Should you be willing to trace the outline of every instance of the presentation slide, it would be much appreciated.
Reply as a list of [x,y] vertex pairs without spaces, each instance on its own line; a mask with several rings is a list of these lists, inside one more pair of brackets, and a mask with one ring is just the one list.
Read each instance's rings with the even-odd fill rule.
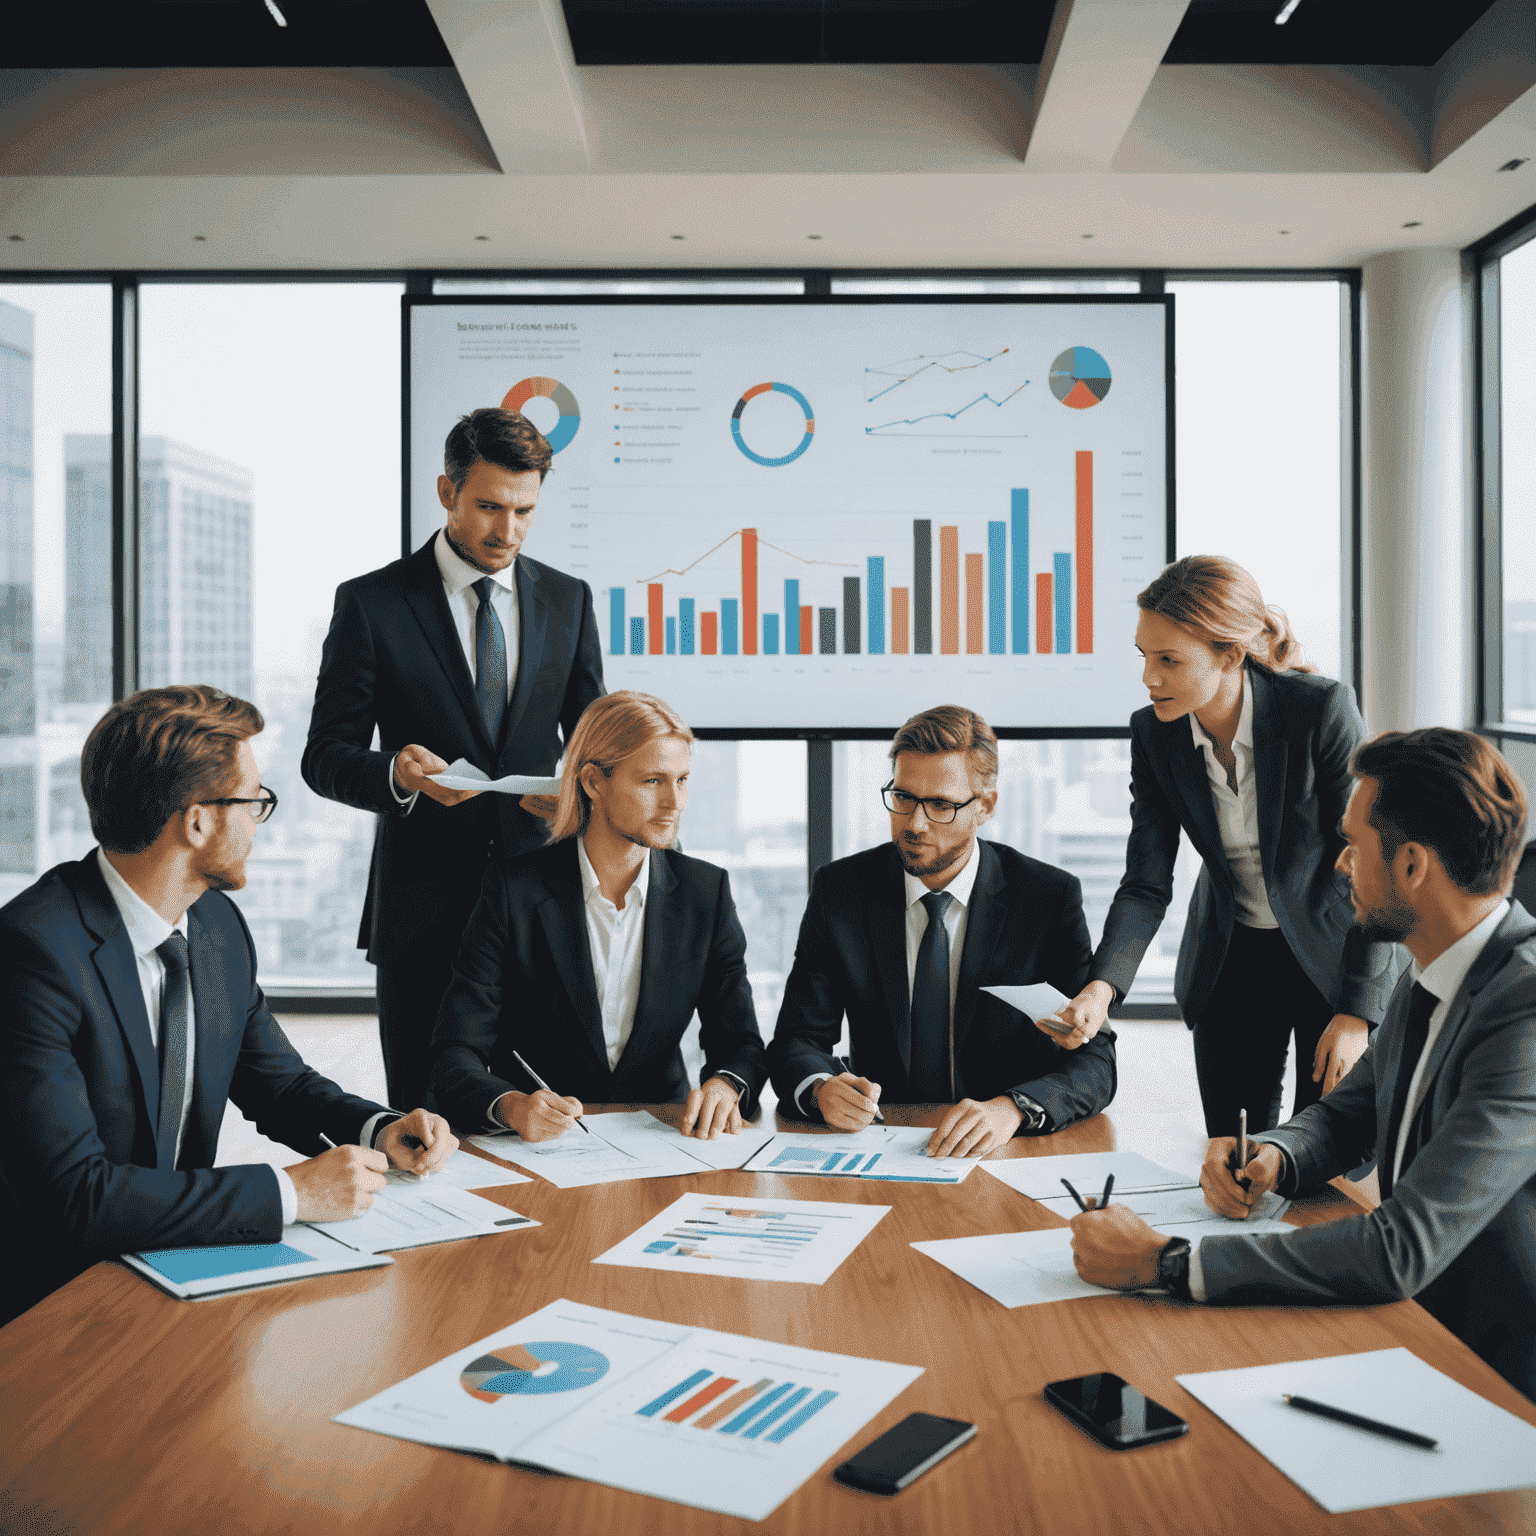
[[888,730],[934,703],[964,702],[1001,730],[1122,727],[1145,700],[1133,641],[1136,595],[1168,560],[1169,309],[1161,298],[990,302],[748,302],[408,301],[408,498],[413,548],[444,522],[436,488],[446,433],[460,414],[491,404],[524,412],[556,452],[524,551],[591,584],[609,689],[636,688],[668,699],[694,727],[737,732]]

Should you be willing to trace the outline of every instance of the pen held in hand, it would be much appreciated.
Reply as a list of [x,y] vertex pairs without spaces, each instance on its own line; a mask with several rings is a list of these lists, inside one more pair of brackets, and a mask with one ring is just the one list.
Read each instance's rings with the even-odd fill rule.
[[[540,1089],[551,1093],[555,1092],[529,1065],[515,1049],[512,1053],[513,1059],[528,1075]],[[590,1135],[590,1129],[584,1125],[582,1119],[578,1116],[576,1120],[577,1125],[585,1132]]]
[[[849,1076],[854,1076],[851,1064],[847,1059],[834,1056],[830,1059],[837,1065]],[[874,1112],[874,1118],[877,1123],[884,1124],[884,1119],[877,1103]]]
[[1282,1399],[1287,1406],[1429,1450],[1438,1450],[1438,1441],[1422,1434],[1380,1421],[1298,1395],[1283,1394]]

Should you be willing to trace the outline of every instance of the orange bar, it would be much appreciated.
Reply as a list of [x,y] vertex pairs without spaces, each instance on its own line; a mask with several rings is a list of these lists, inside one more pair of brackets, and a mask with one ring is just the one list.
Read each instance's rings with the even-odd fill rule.
[[699,1429],[711,1429],[772,1384],[772,1378],[763,1378],[718,1403],[696,1421],[693,1427]]
[[1077,653],[1090,654],[1093,650],[1093,456],[1091,451],[1078,451],[1076,459]]
[[710,610],[701,615],[701,639],[700,648],[701,654],[712,655],[717,654],[718,636],[718,614]]
[[891,618],[890,649],[893,654],[909,654],[909,588],[893,587],[891,591]]
[[742,529],[741,545],[742,603],[740,644],[742,655],[756,655],[758,651],[758,541],[756,529]]
[[1037,654],[1048,655],[1053,651],[1053,635],[1052,574],[1039,572],[1036,577],[1036,634],[1035,643]]
[[813,651],[812,636],[812,618],[813,610],[811,606],[802,605],[800,609],[800,655],[811,655]]
[[662,654],[665,629],[663,614],[663,584],[651,582],[648,586],[649,636],[649,653],[655,655]]
[[738,1379],[721,1378],[703,1388],[665,1416],[666,1422],[681,1423],[699,1409],[711,1402],[723,1392],[738,1384]]
[[966,649],[968,654],[981,654],[984,650],[984,556],[979,553],[967,553],[965,557],[966,621]]
[[957,526],[940,526],[940,650],[942,654],[959,654],[959,559]]

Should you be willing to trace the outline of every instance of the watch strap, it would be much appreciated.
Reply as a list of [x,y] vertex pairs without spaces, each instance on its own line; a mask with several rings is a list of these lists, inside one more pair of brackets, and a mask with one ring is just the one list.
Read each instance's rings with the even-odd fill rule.
[[1175,1237],[1169,1240],[1160,1251],[1158,1259],[1158,1284],[1182,1299],[1190,1299],[1189,1272],[1191,1245],[1187,1238]]

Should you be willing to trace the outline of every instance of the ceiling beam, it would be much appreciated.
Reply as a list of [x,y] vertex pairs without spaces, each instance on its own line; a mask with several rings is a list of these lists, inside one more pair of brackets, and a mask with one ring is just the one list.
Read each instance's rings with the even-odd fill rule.
[[1036,84],[1032,132],[1024,158],[1026,170],[1055,173],[1107,173],[1188,7],[1189,0],[1058,0]]

